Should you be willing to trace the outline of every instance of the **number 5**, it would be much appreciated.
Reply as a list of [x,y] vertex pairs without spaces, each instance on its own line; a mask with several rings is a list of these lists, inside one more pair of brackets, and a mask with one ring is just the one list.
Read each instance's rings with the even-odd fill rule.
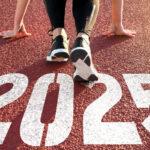
[[[150,90],[146,90],[145,92],[141,84],[150,84],[150,74],[125,74],[123,75],[125,79],[132,96],[134,100],[137,107],[138,108],[150,108]],[[143,123],[142,123],[145,128],[150,132],[150,116],[149,114],[148,118],[145,119]]]

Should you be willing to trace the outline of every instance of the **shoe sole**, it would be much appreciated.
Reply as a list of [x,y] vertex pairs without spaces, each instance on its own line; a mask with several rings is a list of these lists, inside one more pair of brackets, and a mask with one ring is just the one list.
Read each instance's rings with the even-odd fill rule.
[[91,67],[91,61],[89,56],[85,49],[79,47],[75,49],[74,49],[71,54],[70,57],[72,62],[76,69],[74,77],[74,80],[80,82],[88,82],[92,81],[93,82],[98,80],[98,78],[95,74],[95,72],[91,69],[90,65]]
[[58,50],[53,50],[53,51],[50,56],[47,56],[46,59],[47,61],[52,62],[64,62],[68,61],[69,55],[67,52],[63,52],[66,50],[64,49],[56,49]]

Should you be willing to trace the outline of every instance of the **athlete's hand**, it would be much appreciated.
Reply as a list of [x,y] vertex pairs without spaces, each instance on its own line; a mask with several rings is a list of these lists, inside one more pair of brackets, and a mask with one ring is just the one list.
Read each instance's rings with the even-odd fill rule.
[[119,27],[117,28],[112,28],[112,31],[105,34],[105,35],[110,36],[116,35],[121,36],[134,37],[136,35],[136,31],[125,29],[123,27]]
[[0,37],[5,38],[3,39],[14,38],[19,38],[26,37],[31,35],[31,33],[28,33],[25,28],[24,23],[19,30],[9,30],[0,32]]
[[0,32],[0,36],[5,39],[12,38],[19,38],[26,37],[31,35],[32,34],[25,31],[22,31],[14,32],[14,30],[6,30],[8,31],[4,31]]

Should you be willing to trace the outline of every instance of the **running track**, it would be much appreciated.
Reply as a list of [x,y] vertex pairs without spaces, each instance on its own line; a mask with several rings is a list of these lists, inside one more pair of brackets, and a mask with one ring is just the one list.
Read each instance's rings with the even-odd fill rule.
[[[52,149],[61,150],[65,149],[68,150],[107,150],[150,150],[150,132],[143,127],[142,124],[143,120],[149,116],[150,112],[148,108],[143,109],[137,108],[133,100],[122,75],[126,73],[138,73],[150,74],[150,4],[149,0],[140,1],[138,0],[125,0],[125,5],[124,22],[125,26],[137,30],[137,36],[132,39],[124,37],[105,37],[101,35],[109,29],[111,18],[111,0],[101,0],[100,13],[91,38],[92,46],[93,59],[97,69],[100,73],[104,73],[113,76],[119,83],[123,91],[123,95],[120,101],[103,117],[103,121],[108,122],[131,122],[131,121],[135,122],[143,144],[141,145],[83,145],[83,114],[88,105],[100,96],[105,91],[105,87],[101,84],[97,84],[91,89],[85,87],[76,83],[74,86],[74,118],[72,130],[68,138],[62,143],[56,146],[50,147],[45,147],[44,143],[46,135],[46,127],[43,134],[43,138],[40,147],[33,147],[26,144],[22,141],[19,132],[20,124],[34,85],[38,78],[47,73],[64,73],[72,76],[73,68],[71,63],[61,64],[47,64],[45,61],[45,57],[50,44],[50,39],[47,33],[49,26],[49,22],[44,7],[43,2],[39,0],[33,0],[30,5],[25,18],[25,22],[28,30],[32,33],[31,37],[26,38],[14,41],[0,39],[0,75],[11,73],[21,73],[26,75],[29,79],[29,85],[25,93],[18,99],[14,102],[0,109],[0,122],[12,121],[12,124],[4,141],[3,145],[0,145],[0,150],[54,150]],[[44,112],[42,115],[42,122],[47,124],[54,121],[55,112],[57,101],[58,88],[55,83],[49,87],[48,94],[44,108]],[[0,5],[0,31],[11,28],[13,25],[13,21],[15,4],[9,2],[9,0],[1,0]],[[66,14],[66,27],[72,45],[73,38],[75,33],[73,19],[71,13],[71,2],[68,0]],[[8,91],[12,87],[8,84],[0,87],[0,95],[1,95]],[[143,87],[146,89],[150,89],[148,84]],[[48,99],[52,96],[51,100]]]

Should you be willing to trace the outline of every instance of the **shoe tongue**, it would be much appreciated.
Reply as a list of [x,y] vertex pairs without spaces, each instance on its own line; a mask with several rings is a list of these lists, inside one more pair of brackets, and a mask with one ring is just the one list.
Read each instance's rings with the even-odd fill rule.
[[53,38],[54,40],[57,36],[61,35],[65,38],[67,39],[67,34],[64,28],[57,28],[52,31]]

